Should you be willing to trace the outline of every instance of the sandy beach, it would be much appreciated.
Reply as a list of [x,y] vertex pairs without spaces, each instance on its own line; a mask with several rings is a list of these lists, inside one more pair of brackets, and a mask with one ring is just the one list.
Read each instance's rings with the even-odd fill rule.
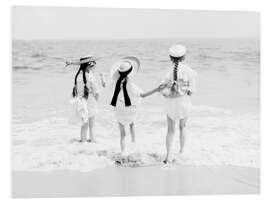
[[30,198],[53,197],[80,197],[103,196],[135,196],[168,195],[202,195],[235,194],[260,194],[260,170],[255,168],[222,166],[201,166],[197,167],[191,166],[150,166],[148,167],[131,168],[117,167],[113,167],[95,170],[91,172],[63,171],[41,172],[13,172],[13,185],[12,196],[15,198]]

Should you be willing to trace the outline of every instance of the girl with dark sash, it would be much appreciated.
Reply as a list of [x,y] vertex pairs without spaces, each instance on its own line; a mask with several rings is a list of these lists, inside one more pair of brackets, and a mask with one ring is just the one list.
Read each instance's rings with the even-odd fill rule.
[[126,135],[125,126],[129,125],[131,136],[132,143],[136,143],[135,134],[135,121],[137,110],[138,105],[140,105],[141,98],[148,96],[160,90],[166,86],[161,85],[157,88],[155,88],[149,92],[143,93],[141,89],[132,81],[132,79],[138,71],[140,67],[140,61],[135,57],[126,57],[115,63],[111,71],[111,75],[113,82],[111,86],[113,95],[110,101],[110,105],[114,107],[114,111],[116,119],[118,123],[120,132],[120,143],[122,156],[126,156]]

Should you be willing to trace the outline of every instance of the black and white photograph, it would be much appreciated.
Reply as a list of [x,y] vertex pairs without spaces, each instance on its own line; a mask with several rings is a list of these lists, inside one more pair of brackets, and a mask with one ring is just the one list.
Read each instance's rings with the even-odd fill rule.
[[11,72],[12,76],[11,83],[11,156],[12,198],[93,197],[138,196],[260,194],[260,104],[261,100],[260,93],[260,11],[235,11],[201,10],[122,8],[23,6],[11,6]]

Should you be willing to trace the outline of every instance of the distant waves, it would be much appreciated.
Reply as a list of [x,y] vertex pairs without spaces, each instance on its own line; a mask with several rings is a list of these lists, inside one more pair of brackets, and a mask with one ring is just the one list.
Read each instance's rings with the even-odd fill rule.
[[43,68],[41,67],[37,67],[27,66],[21,65],[23,66],[14,65],[16,66],[12,66],[13,70],[19,71],[20,70],[39,70]]

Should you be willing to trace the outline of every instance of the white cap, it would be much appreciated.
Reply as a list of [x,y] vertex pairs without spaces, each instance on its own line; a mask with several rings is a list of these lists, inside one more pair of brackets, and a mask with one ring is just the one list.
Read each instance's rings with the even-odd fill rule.
[[182,45],[178,44],[176,45],[174,45],[170,47],[169,51],[169,55],[175,57],[181,57],[185,55],[186,53],[186,47]]

